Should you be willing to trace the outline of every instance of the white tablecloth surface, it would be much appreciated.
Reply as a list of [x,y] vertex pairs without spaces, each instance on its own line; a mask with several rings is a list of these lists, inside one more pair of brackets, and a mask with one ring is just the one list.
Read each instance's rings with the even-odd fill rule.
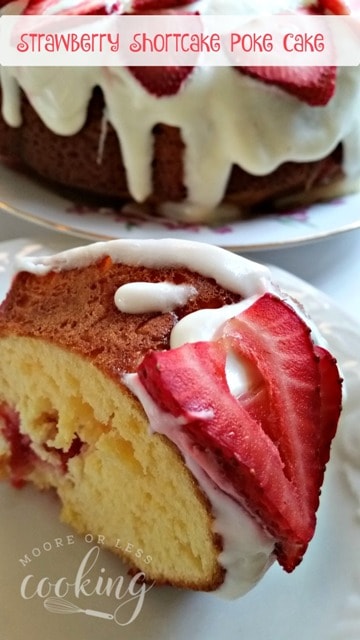
[[[360,323],[360,229],[330,237],[321,241],[298,246],[268,251],[248,252],[246,256],[255,260],[276,265],[300,277],[331,297],[340,308],[352,316]],[[59,241],[60,234],[52,232],[16,217],[0,211],[0,242],[17,238],[37,238],[43,241]],[[79,244],[86,242],[76,238],[71,242]]]

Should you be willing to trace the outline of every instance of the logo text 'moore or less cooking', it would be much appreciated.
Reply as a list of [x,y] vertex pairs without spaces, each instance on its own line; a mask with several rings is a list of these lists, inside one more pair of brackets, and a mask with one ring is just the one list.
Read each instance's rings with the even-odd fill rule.
[[[37,576],[33,573],[28,573],[22,580],[20,587],[20,595],[25,600],[42,599],[45,609],[50,612],[59,614],[78,613],[113,621],[120,626],[126,626],[133,622],[139,615],[143,607],[145,595],[152,587],[154,583],[146,584],[146,574],[140,570],[131,577],[120,575],[113,577],[107,574],[100,561],[101,547],[106,541],[104,536],[95,537],[91,534],[87,534],[84,539],[90,546],[70,575],[62,575],[55,578],[48,576]],[[25,567],[44,554],[76,543],[76,537],[71,535],[55,538],[51,541],[47,541],[36,547],[19,559],[20,564]],[[80,599],[93,596],[105,597],[116,603],[115,611],[104,611],[80,606]],[[143,549],[137,548],[130,542],[122,543],[119,539],[114,546],[118,549],[122,549],[135,558],[143,558],[144,564],[150,564],[152,559],[150,555],[146,555]]]

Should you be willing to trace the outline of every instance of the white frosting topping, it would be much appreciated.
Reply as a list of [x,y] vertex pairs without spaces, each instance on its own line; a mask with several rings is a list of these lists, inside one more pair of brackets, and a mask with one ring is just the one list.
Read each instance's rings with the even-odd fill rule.
[[[221,202],[233,164],[256,176],[266,175],[286,161],[315,161],[327,156],[342,141],[344,150],[343,167],[349,178],[360,174],[360,111],[358,107],[360,96],[359,67],[339,67],[335,95],[325,107],[313,107],[275,87],[245,76],[231,67],[197,67],[175,96],[157,98],[147,92],[126,67],[109,68],[73,67],[64,68],[4,67],[0,70],[3,95],[2,115],[9,125],[18,126],[21,122],[19,86],[24,90],[33,107],[48,127],[59,135],[71,135],[80,130],[86,120],[88,104],[94,87],[99,86],[103,92],[106,108],[104,115],[114,128],[118,136],[126,169],[129,189],[134,201],[143,202],[152,190],[153,127],[159,123],[179,127],[185,144],[184,161],[184,181],[189,196],[184,204],[189,221],[193,215],[207,219],[211,210]],[[273,11],[292,10],[310,3],[297,0],[275,0],[271,2],[238,0],[199,0],[196,5],[202,13],[259,13],[265,9]],[[180,206],[167,203],[164,210],[174,213]],[[6,6],[6,12],[19,11],[18,4]],[[100,162],[104,139],[100,136],[98,158]]]
[[[17,257],[16,267],[20,270],[25,270],[41,277],[49,272],[85,267],[106,256],[110,256],[113,261],[130,265],[140,265],[155,269],[185,267],[206,277],[214,279],[225,288],[242,296],[245,300],[214,309],[203,309],[185,316],[176,323],[170,335],[170,347],[175,348],[189,342],[212,341],[219,333],[224,322],[242,312],[266,292],[285,297],[272,283],[270,272],[267,268],[221,248],[196,242],[163,239],[165,240],[117,240],[92,244],[47,257]],[[214,530],[222,536],[224,546],[218,560],[226,570],[224,582],[218,592],[222,597],[231,598],[240,596],[253,587],[273,561],[274,542],[236,500],[231,497],[232,489],[224,484],[224,480],[209,459],[203,456],[201,461],[192,454],[192,444],[180,428],[181,422],[158,408],[141,383],[137,374],[127,374],[122,380],[138,398],[148,416],[151,429],[167,436],[176,444],[184,457],[185,462],[209,500],[215,517]],[[128,313],[137,313],[170,311],[180,304],[184,304],[198,292],[191,286],[175,285],[165,282],[152,283],[134,282],[121,287],[116,291],[115,302],[119,309]],[[230,391],[237,396],[256,385],[257,370],[253,366],[230,352],[226,361],[226,376]],[[296,303],[286,298],[298,313]]]
[[150,268],[187,268],[206,277],[213,278],[223,287],[246,298],[255,295],[259,295],[269,290],[271,279],[270,272],[268,268],[245,258],[218,247],[197,242],[174,239],[150,240],[119,240],[105,241],[68,250],[51,256],[37,257],[18,257],[15,264],[17,269],[30,272],[36,275],[44,275],[52,271],[59,271],[85,267],[105,257],[109,257],[116,263],[123,263],[129,265],[140,265]]
[[114,299],[116,307],[122,312],[131,314],[157,312],[167,312],[171,311],[177,307],[185,305],[187,301],[195,296],[197,292],[194,287],[187,285],[177,285],[167,282],[154,283],[142,282],[136,282],[123,285],[116,291]]

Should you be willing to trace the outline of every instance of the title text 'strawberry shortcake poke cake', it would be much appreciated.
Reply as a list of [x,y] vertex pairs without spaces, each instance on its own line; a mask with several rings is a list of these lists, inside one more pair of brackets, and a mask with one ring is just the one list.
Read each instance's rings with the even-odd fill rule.
[[[18,488],[28,481],[43,489],[53,488],[61,499],[61,518],[78,532],[102,536],[109,548],[158,584],[215,592],[230,598],[244,594],[258,582],[274,561],[291,573],[301,561],[314,534],[321,487],[341,409],[341,381],[336,363],[317,331],[298,304],[273,283],[268,269],[223,249],[200,243],[172,240],[117,240],[69,250],[51,257],[18,257],[17,272],[0,310],[0,474]],[[129,540],[139,553],[115,545],[118,540]]]
[[[360,174],[360,72],[358,67],[189,67],[68,67],[58,68],[2,67],[1,73],[2,115],[0,119],[0,153],[15,158],[52,183],[98,195],[102,203],[110,197],[125,204],[136,203],[152,214],[193,222],[210,222],[223,217],[240,218],[258,209],[263,210],[326,198],[357,188]],[[326,15],[342,15],[350,12],[351,3],[329,0],[278,0],[249,2],[245,0],[202,0],[189,4],[184,0],[137,0],[115,2],[74,0],[65,4],[57,0],[27,0],[7,3],[2,0],[3,13],[46,14],[149,14],[169,12],[205,14],[246,14],[304,12]]]

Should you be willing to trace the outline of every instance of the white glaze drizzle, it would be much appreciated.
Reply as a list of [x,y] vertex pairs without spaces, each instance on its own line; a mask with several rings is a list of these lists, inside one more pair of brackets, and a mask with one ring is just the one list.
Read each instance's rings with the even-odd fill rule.
[[115,293],[114,301],[117,308],[122,312],[132,314],[158,312],[168,312],[174,310],[176,307],[185,305],[189,299],[195,297],[197,292],[193,286],[187,285],[178,285],[168,282],[148,283],[150,282],[133,282],[121,286]]
[[201,488],[209,499],[215,519],[213,527],[213,531],[222,535],[223,549],[219,556],[219,563],[226,569],[226,573],[223,584],[217,589],[216,594],[225,599],[230,599],[242,596],[252,588],[261,578],[274,561],[274,542],[245,510],[219,487],[208,475],[205,468],[197,463],[191,454],[192,443],[181,430],[181,420],[175,418],[169,414],[161,411],[151,398],[141,383],[137,374],[127,374],[124,378],[124,382],[141,403],[148,417],[151,431],[166,435],[175,444],[183,455],[185,464],[197,480]]
[[[207,220],[215,206],[221,202],[232,166],[236,164],[254,176],[267,175],[285,161],[307,162],[326,157],[342,141],[344,149],[344,171],[349,178],[360,174],[360,118],[358,106],[360,95],[359,68],[344,67],[339,69],[335,95],[325,107],[312,107],[279,89],[245,76],[230,67],[196,68],[176,95],[158,98],[148,93],[126,68],[65,68],[59,69],[7,67],[0,70],[3,95],[3,117],[12,127],[20,124],[20,94],[14,87],[21,86],[34,108],[47,126],[59,135],[71,135],[80,130],[86,120],[88,104],[94,87],[99,86],[103,91],[108,121],[113,125],[120,142],[131,196],[138,202],[144,201],[152,191],[151,165],[153,152],[152,129],[158,122],[179,127],[186,146],[184,156],[184,174],[188,197],[185,203],[187,221],[194,217]],[[195,4],[204,13],[258,13],[264,10],[264,3],[241,0],[201,0]],[[292,10],[310,3],[296,0],[274,0],[265,7],[273,11]],[[179,204],[166,203],[165,210],[171,215],[178,215]],[[15,3],[6,8],[7,12],[19,10]]]
[[266,267],[219,247],[198,242],[167,238],[159,240],[114,240],[106,242],[100,242],[71,249],[51,256],[35,257],[27,256],[17,258],[15,263],[16,269],[30,272],[36,275],[44,275],[52,271],[59,271],[85,267],[105,257],[110,257],[113,262],[126,264],[130,266],[140,265],[149,268],[186,268],[209,278],[214,278],[219,285],[246,298],[255,295],[260,295],[268,291],[271,284],[270,270]]

